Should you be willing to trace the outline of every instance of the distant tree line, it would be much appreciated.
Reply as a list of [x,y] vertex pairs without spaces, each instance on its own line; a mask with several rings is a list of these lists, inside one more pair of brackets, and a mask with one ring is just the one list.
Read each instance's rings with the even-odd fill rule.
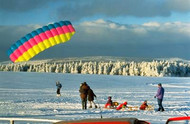
[[80,61],[76,62],[48,63],[28,63],[8,64],[0,64],[0,71],[5,71],[24,72],[43,72],[64,73],[69,73],[90,74],[94,74],[115,75],[136,76],[152,76],[156,77],[171,76],[186,77],[190,76],[190,64],[182,62],[174,61],[165,61],[167,60],[159,61],[154,61],[154,60],[150,62],[133,62],[135,61],[129,62],[121,62],[117,61],[113,62],[114,61],[104,62],[99,61],[101,62],[92,61],[86,62]]

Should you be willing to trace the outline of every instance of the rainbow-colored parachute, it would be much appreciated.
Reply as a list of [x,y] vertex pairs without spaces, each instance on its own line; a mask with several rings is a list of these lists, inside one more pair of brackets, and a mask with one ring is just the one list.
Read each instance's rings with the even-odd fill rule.
[[18,62],[27,61],[29,60],[36,55],[41,52],[48,48],[58,44],[63,43],[71,39],[75,32],[75,30],[71,23],[68,21],[60,21],[60,22],[52,24],[50,24],[47,26],[43,26],[43,27],[33,31],[25,36],[23,37],[10,47],[10,48],[7,53],[12,62]]

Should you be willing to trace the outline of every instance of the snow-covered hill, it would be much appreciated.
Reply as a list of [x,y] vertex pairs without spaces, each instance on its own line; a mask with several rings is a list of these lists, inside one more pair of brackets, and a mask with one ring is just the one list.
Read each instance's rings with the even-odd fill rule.
[[[0,109],[0,117],[36,118],[40,118],[62,120],[84,119],[89,118],[100,118],[100,114],[102,114],[103,118],[107,118],[130,117],[134,117],[151,122],[153,124],[162,124],[170,117],[183,116],[190,115],[190,100],[189,96],[190,92],[190,78],[174,77],[149,77],[129,76],[125,76],[95,75],[73,74],[50,73],[14,72],[0,72]],[[154,105],[156,110],[157,106],[158,108],[156,99],[153,98],[156,93],[157,89],[157,84],[162,83],[165,90],[165,95],[163,103],[165,110],[164,112],[148,111],[120,111],[104,109],[102,107],[102,112],[100,112],[100,109],[95,109],[81,110],[81,101],[79,95],[79,89],[80,83],[86,81],[94,91],[97,96],[96,103],[103,107],[107,100],[108,95],[113,97],[113,101],[117,101],[120,103],[126,101],[128,102],[128,106],[140,106],[143,101],[147,100],[149,105]],[[62,91],[61,89],[62,97],[56,97],[56,89],[55,82],[59,80],[62,84]]]
[[0,65],[0,71],[13,71],[20,72],[18,71],[31,72],[46,72],[65,73],[69,73],[90,74],[96,74],[115,75],[136,76],[153,76],[157,77],[170,76],[175,76],[186,77],[190,76],[190,66],[189,61],[177,58],[163,59],[156,59],[138,58],[134,58],[112,57],[106,57],[101,56],[97,57],[88,57],[74,58],[56,59],[38,60],[12,64],[13,63],[2,62]]

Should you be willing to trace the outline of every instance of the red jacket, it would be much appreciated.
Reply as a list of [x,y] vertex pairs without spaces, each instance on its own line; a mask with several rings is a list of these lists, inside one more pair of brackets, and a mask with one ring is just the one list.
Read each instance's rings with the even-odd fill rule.
[[140,106],[140,110],[145,110],[147,106],[148,106],[146,102],[145,102]]
[[111,98],[108,98],[108,100],[106,104],[105,103],[105,108],[109,107],[107,106],[111,107],[112,106],[112,102]]
[[125,102],[121,104],[115,109],[118,110],[122,109],[122,108],[127,106],[127,102]]

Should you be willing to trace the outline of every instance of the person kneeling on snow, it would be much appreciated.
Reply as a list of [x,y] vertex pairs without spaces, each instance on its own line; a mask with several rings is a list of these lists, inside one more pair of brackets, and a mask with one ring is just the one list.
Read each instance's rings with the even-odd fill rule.
[[148,106],[147,104],[147,100],[145,100],[142,104],[139,109],[141,110],[145,110]]
[[112,97],[110,96],[109,95],[107,103],[105,104],[105,108],[112,108]]
[[121,104],[116,108],[116,110],[120,110],[120,109],[128,107],[127,106],[127,102],[125,102]]

